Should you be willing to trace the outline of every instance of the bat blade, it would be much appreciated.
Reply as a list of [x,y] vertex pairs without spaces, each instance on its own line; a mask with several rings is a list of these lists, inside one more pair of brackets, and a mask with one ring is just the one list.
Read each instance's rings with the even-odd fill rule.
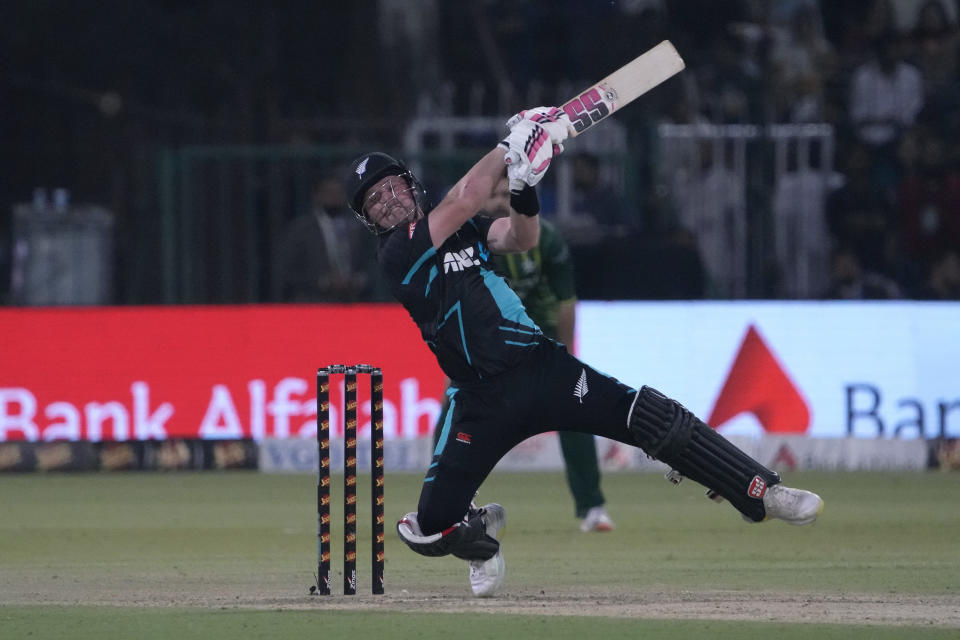
[[561,107],[571,121],[570,136],[577,136],[679,72],[685,68],[685,63],[669,40],[665,40],[568,101]]

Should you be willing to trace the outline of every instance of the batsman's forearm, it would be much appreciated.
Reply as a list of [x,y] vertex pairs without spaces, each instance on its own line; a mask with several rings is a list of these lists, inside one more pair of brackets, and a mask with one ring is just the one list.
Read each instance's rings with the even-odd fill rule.
[[496,147],[478,161],[457,183],[450,192],[458,198],[470,201],[473,205],[475,211],[480,209],[490,197],[497,182],[505,173],[506,168],[503,157],[504,153],[502,148]]
[[495,148],[482,157],[454,186],[437,206],[433,210],[428,218],[428,222],[433,246],[438,249],[444,241],[454,233],[468,220],[477,214],[491,196],[495,185],[505,172],[502,148]]
[[538,244],[539,240],[540,228],[539,217],[532,217],[524,215],[511,211],[509,219],[510,221],[510,239],[509,244],[511,252],[519,252],[531,250]]

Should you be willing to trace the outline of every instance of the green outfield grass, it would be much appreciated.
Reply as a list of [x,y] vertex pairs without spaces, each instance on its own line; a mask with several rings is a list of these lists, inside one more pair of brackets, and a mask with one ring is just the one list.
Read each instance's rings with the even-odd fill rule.
[[[0,475],[0,636],[14,638],[292,637],[296,634],[322,634],[324,638],[439,637],[455,631],[459,637],[616,637],[807,638],[955,638],[960,636],[960,558],[955,540],[960,529],[960,476],[948,474],[790,474],[789,483],[818,491],[827,501],[821,521],[807,528],[775,522],[747,526],[729,506],[712,504],[692,482],[674,488],[657,474],[606,474],[603,485],[618,529],[608,534],[580,534],[561,473],[494,474],[480,492],[479,502],[498,501],[507,506],[508,522],[503,543],[509,574],[502,597],[479,602],[470,597],[464,563],[452,558],[426,559],[404,548],[388,524],[415,507],[421,477],[394,473],[387,477],[387,596],[308,597],[316,562],[315,480],[311,477],[236,473],[216,474]],[[359,592],[369,594],[369,486],[362,481],[359,490]],[[340,479],[334,477],[334,592],[340,588]],[[905,607],[904,617],[889,616],[892,607]]]

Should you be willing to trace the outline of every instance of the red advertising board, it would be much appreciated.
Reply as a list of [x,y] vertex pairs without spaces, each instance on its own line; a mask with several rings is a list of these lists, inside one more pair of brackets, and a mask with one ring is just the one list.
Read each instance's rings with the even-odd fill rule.
[[[313,437],[315,430],[316,369],[324,365],[368,363],[384,368],[384,417],[386,437],[416,437],[429,432],[436,417],[443,388],[443,375],[407,313],[398,305],[306,305],[19,309],[0,310],[0,334],[4,344],[0,361],[0,440],[139,440],[173,438]],[[342,432],[342,376],[334,376],[331,391],[331,425],[334,437]],[[360,436],[369,428],[369,389],[367,376],[360,376]]]

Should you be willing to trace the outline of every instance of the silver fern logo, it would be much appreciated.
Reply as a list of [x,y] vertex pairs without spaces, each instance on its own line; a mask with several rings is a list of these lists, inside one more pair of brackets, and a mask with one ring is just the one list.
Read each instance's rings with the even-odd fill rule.
[[588,392],[588,387],[585,369],[582,369],[581,374],[574,388],[573,395],[578,398],[582,405],[583,398]]
[[371,157],[367,157],[358,165],[355,171],[358,176],[362,177],[366,170],[367,165]]

